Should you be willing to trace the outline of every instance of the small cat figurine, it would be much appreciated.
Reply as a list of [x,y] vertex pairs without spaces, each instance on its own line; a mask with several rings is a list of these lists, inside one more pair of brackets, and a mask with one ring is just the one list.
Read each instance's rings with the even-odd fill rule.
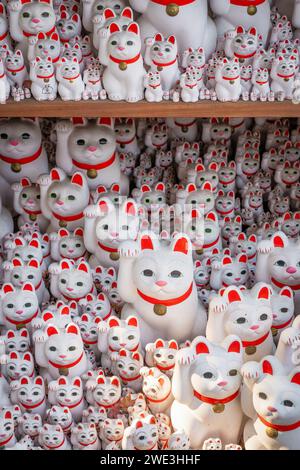
[[71,232],[66,229],[61,229],[57,232],[53,232],[50,234],[51,248],[51,259],[54,261],[60,261],[65,258],[72,260],[77,261],[82,258],[87,258],[87,253],[86,249],[84,245],[83,236],[84,233],[82,228],[78,228]]
[[56,67],[60,57],[61,51],[61,45],[59,37],[56,31],[49,36],[42,32],[41,32],[36,35],[29,37],[28,58],[29,62],[34,61],[37,57],[44,58],[50,57],[53,64]]
[[130,427],[126,428],[122,442],[122,449],[126,450],[149,451],[158,449],[158,445],[159,435],[157,423],[155,417],[152,415],[145,416],[143,412],[141,417],[134,421]]
[[150,367],[155,367],[168,376],[172,377],[174,369],[175,364],[175,360],[176,354],[179,348],[177,342],[173,340],[167,342],[160,339],[156,339],[155,343],[149,343],[146,347],[146,355],[145,360],[146,364]]
[[12,351],[6,357],[2,356],[1,360],[2,368],[2,372],[8,381],[9,382],[14,380],[18,380],[25,375],[31,377],[35,377],[34,360],[33,356],[30,352],[26,352],[23,354],[19,354],[18,352]]
[[73,13],[66,10],[62,10],[60,16],[60,17],[56,25],[57,29],[60,39],[61,43],[70,43],[77,36],[81,36],[81,19],[78,13],[71,14]]
[[35,441],[39,434],[39,430],[43,424],[42,419],[40,415],[36,413],[25,412],[25,413],[18,418],[18,432],[19,432],[21,436],[28,436]]
[[97,100],[102,98],[103,94],[102,90],[103,90],[101,78],[101,74],[99,69],[93,66],[89,66],[84,70],[83,75],[83,80],[85,87],[83,94],[83,99],[87,100],[87,99],[91,98],[93,100]]
[[0,448],[2,449],[6,449],[15,446],[16,442],[17,442],[15,434],[14,424],[13,417],[11,411],[7,410],[2,410],[0,413],[0,436],[1,434],[0,443]]
[[261,101],[264,101],[271,96],[269,77],[269,72],[267,68],[257,68],[259,69],[255,69],[252,78],[252,83],[253,85],[251,93],[251,99],[254,101],[259,97]]
[[140,370],[143,377],[143,387],[142,389],[145,396],[147,404],[150,410],[154,414],[159,413],[170,414],[170,408],[174,398],[172,394],[171,385],[171,380],[165,373],[161,371],[156,367],[144,367]]
[[186,72],[181,75],[180,80],[181,93],[180,94],[182,101],[187,102],[197,102],[199,98],[199,88],[198,79],[197,75],[191,67],[189,67],[186,71]]
[[136,128],[135,121],[131,118],[129,118],[124,120],[120,119],[115,119],[115,126],[114,130],[116,135],[117,149],[120,152],[130,153],[134,155],[138,155],[140,153],[140,149],[138,143],[136,135]]
[[88,351],[93,351],[95,355],[98,361],[100,357],[99,351],[97,346],[98,340],[98,329],[97,327],[101,320],[101,318],[97,316],[93,316],[85,313],[79,317],[75,317],[74,322],[79,326],[85,350]]
[[39,313],[39,308],[38,299],[33,284],[26,282],[19,288],[15,288],[11,283],[2,285],[1,297],[0,322],[6,330],[10,329],[15,331],[24,327],[29,328],[32,321]]
[[51,408],[48,408],[47,413],[47,421],[48,423],[53,425],[57,424],[61,426],[63,431],[66,435],[70,434],[71,429],[74,423],[73,421],[73,417],[69,408],[66,406],[53,405]]
[[280,55],[274,59],[270,75],[271,77],[271,90],[280,100],[285,99],[292,99],[293,92],[295,79],[295,75],[297,72],[297,60],[296,56],[292,55],[289,57],[287,57]]
[[113,357],[114,367],[115,371],[122,380],[122,384],[131,388],[136,392],[141,391],[142,385],[142,377],[140,373],[140,369],[144,364],[143,356],[138,352],[131,352],[123,348],[118,351],[117,355]]
[[233,285],[237,286],[246,284],[249,278],[249,272],[247,255],[243,253],[233,258],[228,255],[226,255],[219,261],[216,260],[212,262],[212,268],[210,280],[211,289],[218,290],[223,287],[228,287],[229,285]]
[[11,185],[14,195],[14,208],[17,213],[20,214],[18,218],[18,226],[20,229],[22,225],[26,224],[30,224],[37,223],[39,228],[44,232],[47,228],[49,222],[42,214],[41,210],[40,199],[40,194],[39,187],[28,178],[22,178],[19,183],[14,183]]
[[238,101],[241,95],[242,91],[239,60],[235,58],[231,60],[225,58],[219,62],[216,69],[216,81],[215,94],[218,100],[223,102],[230,101]]
[[84,83],[81,75],[80,68],[77,57],[75,57],[71,60],[69,60],[64,57],[62,57],[58,65],[56,73],[56,77],[58,84],[58,92],[60,96],[63,101],[71,101],[69,100],[81,101],[84,90]]
[[21,353],[23,353],[30,350],[30,343],[31,345],[30,336],[28,331],[25,327],[15,331],[11,329],[9,329],[6,333],[4,337],[5,350],[7,354],[11,352],[11,351],[15,351]]
[[7,77],[10,83],[12,88],[14,87],[19,89],[23,88],[24,82],[29,79],[27,69],[24,62],[24,58],[21,50],[18,49],[13,53],[8,52],[5,61],[5,68]]
[[74,450],[101,450],[101,443],[97,435],[96,425],[93,423],[78,423],[76,426],[72,427],[71,434],[71,441]]
[[23,413],[27,412],[30,413],[38,413],[43,419],[46,411],[46,399],[45,384],[43,379],[40,375],[34,378],[31,378],[25,375],[19,380],[12,381],[10,384],[11,392],[11,402],[19,405]]
[[161,76],[159,71],[154,72],[150,71],[145,75],[144,81],[145,93],[145,99],[149,102],[161,102],[163,99],[163,91],[161,81]]
[[238,25],[235,30],[228,31],[225,36],[226,37],[225,44],[225,53],[228,58],[237,58],[241,65],[248,65],[252,63],[254,57],[257,52],[259,38],[255,27],[250,28],[249,31],[245,30],[243,26]]
[[109,444],[113,442],[120,448],[124,433],[125,428],[122,419],[117,419],[107,418],[101,423],[100,428],[100,435],[103,449],[107,449]]
[[47,100],[52,101],[56,99],[57,93],[57,84],[55,76],[55,72],[52,60],[49,56],[44,60],[37,56],[34,62],[33,60],[30,65],[31,92],[33,97],[38,101],[43,101]]
[[292,213],[288,212],[284,214],[281,226],[281,229],[289,238],[296,239],[298,238],[300,231],[300,212],[296,212]]
[[81,378],[78,376],[69,377],[61,376],[56,380],[50,381],[48,387],[48,399],[51,404],[69,408],[72,415],[74,421],[77,422],[81,420],[82,412],[85,407],[85,403],[83,393],[83,386]]
[[107,410],[115,406],[119,403],[121,396],[121,385],[120,380],[117,376],[106,377],[103,373],[99,373],[98,377],[94,380],[88,381],[86,385],[87,390],[86,394],[86,398],[89,403],[94,406],[102,407]]
[[65,435],[61,426],[57,424],[44,424],[39,431],[38,442],[42,449],[47,450],[59,451],[60,450],[71,450],[71,446],[68,440]]

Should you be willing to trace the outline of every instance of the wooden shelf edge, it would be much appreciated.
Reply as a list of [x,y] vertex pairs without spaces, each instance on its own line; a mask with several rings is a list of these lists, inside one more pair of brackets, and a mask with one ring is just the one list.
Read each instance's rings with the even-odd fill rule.
[[131,117],[135,118],[158,117],[196,117],[200,118],[219,117],[266,117],[270,118],[285,117],[300,117],[300,106],[294,104],[290,101],[278,102],[246,102],[242,101],[235,103],[228,102],[224,103],[219,102],[205,101],[194,103],[189,103],[165,101],[158,103],[150,103],[143,101],[134,103],[103,101],[72,101],[64,102],[60,99],[50,102],[38,102],[33,99],[28,99],[21,102],[15,102],[11,100],[5,104],[0,106],[0,118],[11,117],[36,117],[67,118],[75,116],[80,116],[89,118],[98,117]]

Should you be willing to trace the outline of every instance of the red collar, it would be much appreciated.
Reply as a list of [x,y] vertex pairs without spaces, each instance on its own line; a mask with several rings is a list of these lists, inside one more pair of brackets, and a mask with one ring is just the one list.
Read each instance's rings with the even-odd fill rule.
[[98,241],[98,246],[105,251],[112,253],[116,253],[118,252],[118,248],[108,247],[110,246],[105,245],[102,243]]
[[[240,123],[236,124],[235,125],[231,124],[231,127],[235,129],[240,127],[244,124],[245,120],[243,119]],[[246,80],[251,80],[251,78],[243,78],[243,80],[248,81]]]
[[[188,5],[192,3],[194,3],[195,0],[176,0],[176,5],[180,6],[184,6]],[[150,0],[154,3],[156,3],[162,5],[167,6],[173,3],[173,0]]]
[[225,398],[219,399],[208,397],[201,394],[194,390],[194,396],[199,400],[206,403],[214,405],[217,404],[226,404],[234,400],[239,394],[240,390],[238,389],[236,392],[229,396]]
[[[3,41],[8,35],[8,31],[7,31],[1,36],[0,37],[0,41]],[[1,443],[0,445],[1,447]]]
[[96,443],[98,438],[97,436],[96,438],[93,442],[89,443],[85,444],[87,443],[83,443],[79,441],[79,444],[84,447],[87,447]]
[[52,214],[57,220],[69,222],[81,219],[84,215],[83,212],[82,212],[78,214],[67,216],[61,216],[61,215],[54,212],[52,212]]
[[60,58],[60,56],[55,57],[57,58],[52,59],[52,63],[54,63],[58,62],[58,61]]
[[114,57],[110,55],[109,58],[112,62],[119,64],[123,63],[127,64],[131,64],[136,62],[141,56],[141,55],[139,52],[136,56],[130,59],[119,59]]
[[90,345],[97,344],[98,340],[94,341],[90,341],[83,339],[83,343],[87,345]]
[[[23,34],[25,37],[29,37],[36,36],[36,33],[28,33],[24,31],[23,30]],[[50,36],[56,29],[55,26],[49,31],[44,33],[46,36]]]
[[289,75],[277,74],[278,77],[285,79],[293,78],[295,75],[295,73],[293,73]]
[[280,432],[285,432],[294,430],[300,427],[300,421],[287,425],[282,425],[269,422],[264,418],[260,415],[258,415],[259,420],[266,426]]
[[14,432],[9,438],[4,441],[0,441],[0,447],[3,447],[4,446],[13,439],[14,435]]
[[54,77],[54,73],[50,74],[52,75],[46,76],[37,75],[37,78],[44,79],[49,79],[53,77]]
[[288,186],[290,187],[291,186],[297,183],[297,181],[293,182],[288,182],[282,179],[282,182]]
[[76,79],[82,74],[78,73],[76,76],[72,77],[63,77],[65,76],[61,77],[66,80],[71,81]]
[[62,427],[64,433],[67,434],[68,434],[73,424],[73,421],[71,421],[71,422],[68,426],[64,427]]
[[222,183],[223,187],[225,185],[226,186],[235,182],[235,179],[229,181],[227,181],[229,182],[225,181],[224,182],[220,180],[219,181],[221,185]]
[[87,54],[83,54],[82,57],[84,57],[84,58],[92,56],[92,51],[91,51]]
[[236,53],[234,53],[234,56],[239,59],[246,59],[251,58],[255,55],[256,51],[252,53],[247,55],[243,55]]
[[293,285],[284,284],[279,281],[278,281],[272,277],[271,280],[272,283],[277,287],[282,288],[287,286],[291,288],[291,289],[295,291],[300,290],[300,284],[296,285],[293,286]]
[[239,79],[240,77],[240,75],[239,75],[235,77],[225,77],[223,76],[222,78],[227,81],[235,81]]
[[1,76],[0,74],[0,79],[1,79],[5,76],[4,72]]
[[103,162],[96,164],[88,164],[81,162],[75,161],[77,160],[72,159],[73,164],[77,167],[81,169],[89,170],[91,169],[100,170],[105,168],[113,164],[115,160],[116,156],[114,152],[113,154],[109,159],[104,162]]
[[[75,301],[77,302],[83,298],[83,297],[76,298],[68,297],[67,295],[63,294],[63,296],[66,300],[71,301]],[[94,287],[93,285],[89,293],[93,293],[94,289]]]
[[157,66],[158,67],[165,67],[170,66],[176,63],[177,62],[177,58],[175,58],[175,59],[167,63],[160,63],[153,60],[152,59],[153,64]]
[[78,400],[80,401],[76,403],[71,405],[65,404],[60,406],[65,406],[69,408],[70,409],[72,409],[78,406],[82,403],[83,399],[83,397],[80,398],[82,399]]
[[188,87],[188,88],[192,89],[197,86],[197,83],[196,83],[193,85],[185,84],[184,86]]
[[109,409],[115,406],[119,402],[119,398],[117,401],[110,405],[106,405],[98,402],[96,400],[95,403],[100,407],[104,407],[105,409]]
[[88,83],[90,83],[94,85],[100,82],[102,80],[100,79],[99,79],[95,81],[93,80],[88,80]]
[[124,382],[131,382],[137,380],[141,377],[141,374],[140,374],[136,376],[131,378],[123,377],[121,374],[120,377]]
[[209,248],[213,246],[218,243],[220,236],[218,236],[218,238],[214,241],[208,244],[204,244],[203,247],[203,249]]
[[195,119],[189,123],[180,123],[176,121],[174,121],[174,124],[182,128],[187,127],[191,127],[196,121],[196,119]]
[[10,323],[16,325],[24,325],[30,323],[38,314],[38,309],[33,316],[25,320],[21,321],[17,321],[13,320],[6,316],[5,317],[6,320]]
[[269,83],[268,79],[267,81],[262,82],[260,81],[256,81],[257,84],[262,85]]
[[42,144],[37,151],[32,155],[31,156],[23,157],[18,159],[14,159],[3,155],[0,155],[0,160],[2,160],[7,163],[14,164],[14,163],[25,164],[33,162],[35,160],[41,155],[42,151]]
[[155,89],[161,86],[161,83],[159,83],[155,85],[149,84],[149,85],[151,88]]
[[223,216],[226,215],[231,214],[234,210],[234,208],[233,208],[228,211],[223,211],[219,209],[216,209],[217,212]]
[[23,208],[23,209],[26,214],[33,215],[38,215],[42,213],[41,211],[31,211],[27,209]]
[[244,348],[248,347],[249,346],[257,346],[263,343],[268,337],[270,332],[268,331],[265,335],[258,339],[253,341],[242,341],[242,344]]
[[272,328],[278,330],[282,329],[289,325],[292,321],[294,317],[292,316],[288,321],[282,324],[278,325],[272,325]]
[[264,3],[269,0],[230,0],[230,2],[232,5],[248,7],[251,6],[256,6],[260,5]]
[[7,71],[11,73],[16,73],[21,71],[25,69],[25,66],[24,65],[19,68],[17,69],[9,69],[7,66],[6,69]]
[[247,261],[251,260],[251,259],[255,258],[256,254],[256,251],[254,254],[250,256],[248,254],[247,257]]
[[[137,344],[133,349],[129,349],[130,352],[136,352],[139,348],[139,344]],[[109,346],[109,351],[112,352],[120,352],[117,350],[115,350]]]
[[102,319],[105,320],[106,320],[111,316],[112,312],[112,308],[111,306],[109,313]]
[[41,405],[42,405],[45,400],[45,397],[43,397],[43,398],[39,403],[32,405],[25,404],[21,402],[22,408],[23,406],[26,410],[30,409],[29,410],[36,408]]
[[263,206],[262,205],[262,204],[257,205],[249,204],[249,208],[250,207],[254,209],[257,209]]
[[164,371],[168,371],[174,368],[175,366],[175,364],[172,365],[167,367],[164,367],[158,364],[156,364],[156,366],[159,370]]
[[155,403],[156,404],[161,403],[168,399],[171,394],[171,388],[170,391],[168,393],[163,399],[157,400],[151,398],[146,395],[147,400],[151,403]]
[[54,446],[51,446],[44,444],[47,449],[51,450],[59,448],[65,443],[65,437],[64,437],[62,442],[58,445]]
[[164,147],[167,143],[168,142],[165,142],[161,144],[154,144],[153,142],[153,146],[156,148],[160,149]]
[[126,145],[132,143],[135,139],[135,135],[131,140],[128,141],[124,141],[116,140],[117,143],[121,145]]
[[190,286],[186,292],[183,295],[176,298],[163,300],[162,299],[158,299],[148,296],[143,293],[138,289],[137,290],[138,295],[144,300],[149,303],[154,304],[158,304],[163,305],[167,307],[170,307],[178,304],[181,303],[187,299],[190,295],[193,289],[193,281]]
[[72,363],[70,364],[64,365],[66,364],[58,364],[53,362],[49,360],[48,361],[50,365],[58,369],[68,369],[73,367],[78,364],[81,360],[83,356],[84,353],[82,352],[78,359]]

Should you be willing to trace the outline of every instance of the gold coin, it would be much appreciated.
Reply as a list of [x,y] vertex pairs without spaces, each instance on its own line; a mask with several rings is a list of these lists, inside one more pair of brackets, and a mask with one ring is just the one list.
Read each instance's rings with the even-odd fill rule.
[[30,214],[29,217],[31,221],[36,221],[37,219],[37,215],[35,214]]
[[125,148],[125,144],[123,143],[121,143],[120,146],[120,148],[124,149]]
[[204,250],[202,249],[197,249],[196,252],[197,255],[202,255]]
[[179,6],[175,3],[170,3],[170,4],[166,6],[166,12],[169,16],[173,17],[178,15],[179,11]]
[[279,433],[278,432],[277,430],[269,427],[268,426],[265,430],[267,436],[273,439],[276,439],[277,438]]
[[187,126],[183,126],[182,128],[182,132],[185,133],[189,132],[188,131],[188,127]]
[[43,80],[45,81],[43,82],[48,83],[49,81],[49,79],[47,78]]
[[215,404],[214,404],[212,408],[214,413],[222,413],[224,411],[225,407],[226,406],[222,403],[217,403]]
[[287,82],[289,81],[289,78],[284,78],[284,81]]
[[67,368],[62,368],[64,367],[60,368],[59,369],[59,374],[64,376],[68,376],[69,374],[69,369]]
[[277,329],[272,327],[271,332],[272,330],[272,336],[275,337],[277,336],[278,332],[278,330]]
[[251,16],[255,15],[257,12],[257,7],[254,5],[252,5],[247,8],[247,13]]
[[235,83],[235,81],[234,80],[230,80],[229,84],[230,83],[232,85],[236,84]]
[[240,63],[244,63],[245,61],[245,59],[240,58],[239,61]]
[[118,261],[120,256],[119,257],[119,253],[110,253],[109,258],[110,256],[110,259],[114,261]]
[[155,314],[156,314],[160,316],[162,316],[166,314],[167,312],[167,307],[161,304],[155,304],[153,309]]
[[87,172],[87,174],[88,178],[93,179],[95,179],[97,176],[97,171],[94,169],[89,169]]
[[157,66],[157,71],[162,71],[163,69],[163,67],[161,66]]
[[245,349],[246,354],[248,355],[252,355],[256,353],[257,348],[254,346],[247,346]]
[[24,324],[18,324],[16,327],[17,330],[19,330],[27,326]]
[[59,226],[63,228],[67,227],[67,222],[64,220],[60,220],[59,222]]
[[126,62],[120,62],[119,64],[119,68],[121,71],[125,71],[127,69],[127,65]]
[[17,163],[13,163],[11,166],[11,169],[12,171],[17,173],[21,171],[22,167],[21,168],[21,164]]
[[73,80],[69,80],[70,83],[73,83]]

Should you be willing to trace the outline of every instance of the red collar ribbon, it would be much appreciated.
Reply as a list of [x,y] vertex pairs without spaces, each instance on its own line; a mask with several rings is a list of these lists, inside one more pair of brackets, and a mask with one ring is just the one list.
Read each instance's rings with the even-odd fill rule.
[[118,252],[118,248],[110,247],[98,241],[98,246],[105,251],[112,253],[116,253]]
[[159,370],[163,371],[167,371],[173,369],[175,366],[175,364],[172,365],[167,367],[164,367],[158,364],[156,364],[156,366]]
[[208,244],[204,244],[203,247],[203,249],[209,248],[213,246],[218,243],[220,236],[218,236],[218,238],[214,241]]
[[42,144],[39,148],[33,155],[25,157],[19,159],[15,159],[2,155],[0,155],[0,160],[2,160],[7,163],[14,164],[14,163],[25,164],[33,162],[35,160],[41,155],[42,151]]
[[66,404],[62,405],[61,403],[61,406],[65,406],[69,408],[70,409],[72,409],[76,407],[82,403],[83,399],[83,397],[82,397],[79,402],[76,403],[71,405]]
[[46,448],[50,450],[53,450],[61,447],[65,442],[65,437],[64,437],[62,442],[58,445],[54,446],[45,445]]
[[277,74],[277,76],[284,79],[293,78],[295,75],[295,73],[293,73],[289,75]]
[[125,382],[131,382],[136,380],[140,378],[141,376],[141,374],[140,374],[136,376],[131,378],[124,377],[120,375],[120,378]]
[[194,390],[194,396],[199,400],[206,403],[214,405],[217,404],[226,404],[234,400],[239,394],[240,390],[238,389],[236,392],[231,395],[227,397],[222,399],[220,398],[218,399],[205,396],[201,394]]
[[10,442],[14,435],[13,433],[9,438],[3,441],[0,441],[0,447],[1,447],[5,446],[8,442]]
[[240,75],[239,75],[235,77],[225,77],[223,76],[222,78],[227,81],[234,81],[240,78]]
[[96,443],[98,438],[96,436],[96,438],[93,442],[89,443],[84,443],[79,441],[79,444],[84,447],[86,447],[92,445]]
[[159,67],[165,67],[170,66],[176,63],[177,62],[177,58],[175,58],[175,59],[167,63],[160,63],[153,60],[153,62],[152,60],[153,64]]
[[25,66],[24,65],[19,68],[17,69],[9,69],[7,66],[6,70],[11,73],[16,73],[21,71],[24,70]]
[[56,368],[61,369],[68,369],[73,367],[78,364],[81,360],[83,356],[84,353],[82,352],[78,359],[72,363],[70,364],[64,365],[66,364],[58,364],[53,362],[49,360],[48,361],[50,365]]
[[138,295],[144,300],[149,303],[154,304],[158,304],[163,305],[167,307],[173,306],[183,302],[184,301],[189,297],[193,289],[193,281],[190,286],[186,292],[183,295],[176,298],[163,300],[162,299],[158,299],[148,296],[143,293],[138,289],[137,290]]
[[283,329],[284,328],[289,325],[292,321],[294,317],[291,317],[288,321],[282,324],[278,325],[272,325],[272,329],[273,328],[277,330]]
[[279,281],[278,281],[272,277],[271,280],[272,283],[277,287],[282,288],[287,286],[291,288],[291,289],[296,291],[299,290],[300,290],[300,284],[296,285],[293,286],[293,285],[284,284]]
[[12,324],[16,325],[25,324],[23,325],[30,323],[38,314],[38,309],[33,316],[25,320],[21,321],[17,321],[13,320],[6,316],[5,317],[6,320]]
[[41,211],[31,211],[23,207],[23,209],[26,214],[33,215],[38,215],[42,213]]
[[79,72],[76,76],[72,77],[65,77],[63,76],[62,78],[69,81],[77,79],[80,75],[80,74]]
[[121,145],[126,145],[132,143],[135,139],[135,135],[131,140],[128,141],[124,141],[116,140],[117,143]]
[[251,58],[255,55],[256,51],[252,53],[247,55],[243,55],[236,53],[234,53],[234,56],[239,59],[246,59]]
[[286,432],[294,430],[300,427],[300,421],[287,425],[282,425],[269,422],[264,418],[260,415],[258,415],[259,420],[266,426],[280,432]]
[[161,403],[168,399],[171,394],[171,388],[167,395],[163,398],[159,400],[157,400],[153,399],[148,396],[146,396],[148,401],[152,403]]
[[8,35],[8,31],[7,31],[2,35],[0,37],[0,41],[3,41]]
[[113,164],[115,160],[115,152],[109,159],[104,162],[102,162],[98,164],[88,164],[81,162],[75,161],[77,160],[72,159],[73,164],[77,167],[81,169],[89,170],[91,169],[100,170],[105,168]]
[[[23,31],[23,35],[26,37],[28,37],[37,36],[35,35],[39,33],[30,33]],[[46,36],[50,36],[56,29],[55,26],[49,31],[44,33]]]
[[187,127],[191,127],[196,121],[196,119],[195,119],[189,123],[180,123],[176,121],[174,121],[174,124],[182,128]]
[[242,341],[243,348],[244,347],[253,346],[257,346],[263,343],[268,337],[270,332],[268,331],[265,335],[258,339],[253,341]]
[[258,6],[264,3],[269,0],[230,0],[230,2],[232,5],[248,7],[251,6]]
[[49,79],[53,77],[54,77],[54,73],[50,74],[52,75],[46,76],[37,75],[37,78],[44,79]]
[[21,402],[21,405],[26,409],[32,409],[36,408],[41,405],[43,405],[41,404],[45,401],[45,397],[43,397],[43,398],[39,403],[32,405],[25,404]]
[[84,215],[82,211],[81,213],[69,216],[63,216],[54,212],[52,212],[52,215],[57,219],[63,221],[69,222],[81,219]]
[[134,63],[140,58],[141,54],[139,53],[134,57],[130,59],[119,59],[114,57],[110,55],[109,58],[111,60],[115,63],[119,64],[122,63],[130,64]]

